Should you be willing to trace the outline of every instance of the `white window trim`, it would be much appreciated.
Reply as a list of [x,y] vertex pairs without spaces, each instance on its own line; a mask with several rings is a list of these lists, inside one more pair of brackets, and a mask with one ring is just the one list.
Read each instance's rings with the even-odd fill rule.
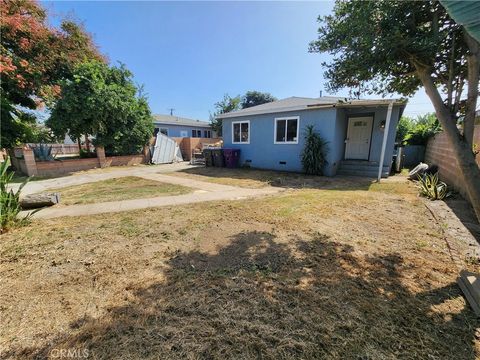
[[[232,121],[231,130],[232,134],[232,144],[250,144],[250,135],[251,131],[250,120],[242,120],[240,121]],[[239,141],[241,142],[235,142],[234,139],[234,124],[242,124],[243,123],[248,123],[248,140],[245,142]],[[240,141],[241,139],[241,125],[240,126]]]
[[[300,117],[298,116],[293,116],[291,117],[283,117],[275,118],[274,121],[274,144],[298,144],[299,142],[299,135],[300,121]],[[295,141],[278,141],[276,140],[277,130],[277,122],[283,120],[293,120],[296,119],[297,121],[297,140]],[[287,125],[286,123],[286,127],[285,131],[287,131]]]

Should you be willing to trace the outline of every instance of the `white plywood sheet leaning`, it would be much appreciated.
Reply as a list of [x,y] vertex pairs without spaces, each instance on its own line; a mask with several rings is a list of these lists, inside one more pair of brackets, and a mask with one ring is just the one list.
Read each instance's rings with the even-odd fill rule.
[[465,296],[468,302],[478,317],[480,317],[480,275],[466,271],[467,270],[461,270],[459,278],[458,276],[457,282]]
[[161,164],[184,161],[183,160],[180,149],[176,141],[163,134],[159,133],[158,132],[155,144],[152,159],[153,164]]

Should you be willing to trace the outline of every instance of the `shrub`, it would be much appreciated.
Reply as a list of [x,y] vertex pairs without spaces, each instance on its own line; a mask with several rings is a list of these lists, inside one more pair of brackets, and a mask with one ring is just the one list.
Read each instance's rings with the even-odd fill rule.
[[438,177],[438,172],[433,174],[425,174],[422,176],[418,175],[420,195],[424,196],[432,200],[441,200],[449,196],[448,187],[444,182],[440,181]]
[[323,168],[327,163],[326,156],[328,152],[327,142],[315,131],[313,125],[309,125],[306,129],[305,138],[305,146],[302,152],[301,157],[302,166],[305,173],[311,175],[323,175]]
[[413,120],[409,118],[403,118],[399,124],[399,130],[406,131],[406,133],[403,138],[403,142],[409,145],[426,145],[428,139],[438,133],[442,130],[437,118],[436,118],[435,114],[427,114],[422,116],[418,116],[417,119]]
[[17,216],[21,210],[20,203],[20,193],[22,189],[28,181],[28,179],[24,181],[16,192],[8,189],[8,185],[12,182],[13,172],[9,173],[7,172],[8,164],[8,158],[6,158],[4,162],[0,166],[0,234],[5,232],[10,228],[18,224],[24,223],[28,220],[28,216],[20,220]]

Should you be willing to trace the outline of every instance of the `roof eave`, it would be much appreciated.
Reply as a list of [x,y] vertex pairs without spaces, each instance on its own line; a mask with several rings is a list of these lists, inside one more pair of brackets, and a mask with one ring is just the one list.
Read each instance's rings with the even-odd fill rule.
[[394,106],[406,106],[407,100],[384,100],[380,101],[376,100],[377,101],[364,101],[356,103],[344,102],[337,103],[331,104],[318,104],[306,105],[294,107],[265,110],[254,111],[246,113],[242,113],[232,112],[218,115],[214,118],[218,119],[222,119],[242,117],[285,112],[308,110],[312,110],[337,107],[341,108],[356,107],[388,106],[392,101]]

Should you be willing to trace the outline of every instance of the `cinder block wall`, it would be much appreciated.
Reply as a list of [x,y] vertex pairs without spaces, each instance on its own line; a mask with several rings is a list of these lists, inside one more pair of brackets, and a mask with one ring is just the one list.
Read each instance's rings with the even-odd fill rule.
[[[436,135],[428,141],[425,154],[425,162],[430,165],[437,165],[439,169],[439,175],[441,179],[460,193],[466,198],[468,198],[466,192],[464,184],[459,175],[459,169],[458,164],[453,153],[452,145],[444,132],[443,132]],[[480,149],[480,125],[475,126],[474,141]],[[480,167],[480,155],[477,154],[476,160]]]

